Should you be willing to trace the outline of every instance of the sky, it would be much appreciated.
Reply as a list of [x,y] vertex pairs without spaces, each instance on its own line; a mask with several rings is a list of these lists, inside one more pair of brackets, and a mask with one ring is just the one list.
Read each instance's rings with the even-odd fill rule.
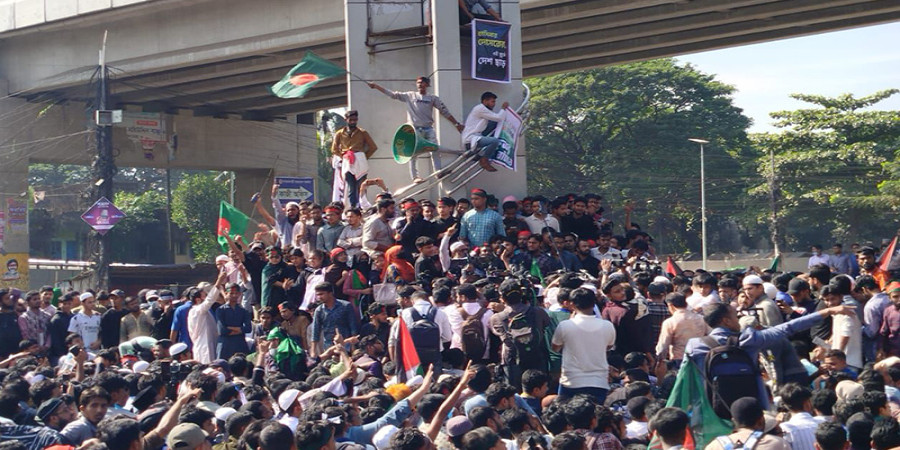
[[[715,75],[718,80],[737,87],[733,102],[754,122],[749,131],[754,132],[776,131],[768,112],[803,108],[810,104],[789,98],[791,93],[799,93],[832,96],[849,93],[859,98],[881,90],[900,87],[900,22],[881,25],[711,51],[680,56],[677,60],[690,63],[702,72]],[[875,109],[900,110],[900,93],[876,105]]]

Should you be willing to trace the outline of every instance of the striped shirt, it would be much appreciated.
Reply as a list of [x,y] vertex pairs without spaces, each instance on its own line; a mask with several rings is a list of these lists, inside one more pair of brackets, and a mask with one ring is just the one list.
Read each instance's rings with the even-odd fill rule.
[[781,428],[784,433],[784,439],[791,445],[793,450],[813,450],[815,441],[815,433],[820,421],[815,420],[809,413],[805,412],[792,413],[789,421],[780,424]]
[[498,212],[490,208],[480,211],[473,209],[465,213],[461,220],[460,227],[460,239],[467,239],[471,246],[475,246],[479,247],[485,245],[494,235],[506,236],[504,227],[502,217]]

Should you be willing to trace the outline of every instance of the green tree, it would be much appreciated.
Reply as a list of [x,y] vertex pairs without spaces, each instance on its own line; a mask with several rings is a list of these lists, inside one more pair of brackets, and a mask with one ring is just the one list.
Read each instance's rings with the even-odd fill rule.
[[771,114],[777,121],[778,132],[757,134],[752,137],[759,154],[757,166],[761,182],[749,190],[750,194],[760,197],[769,195],[769,187],[763,180],[771,176],[770,155],[774,156],[778,197],[779,227],[787,245],[801,248],[814,243],[827,243],[829,238],[837,239],[875,240],[881,237],[893,235],[896,230],[896,212],[900,204],[900,163],[897,158],[900,147],[900,111],[870,110],[876,104],[900,91],[892,89],[857,98],[848,93],[833,98],[815,95],[793,94],[793,98],[809,103],[813,107],[789,111],[779,111]]
[[657,238],[657,247],[664,243],[663,252],[672,253],[700,248],[700,162],[698,145],[687,141],[691,136],[711,140],[706,146],[707,201],[711,247],[732,249],[741,243],[734,236],[731,213],[747,206],[736,201],[746,187],[746,178],[742,176],[739,161],[753,157],[745,131],[751,122],[732,102],[733,88],[687,65],[682,65],[671,59],[661,59],[528,80],[533,96],[531,119],[527,133],[529,193],[555,195],[568,192],[596,192],[602,194],[610,205],[621,205],[626,198],[635,200],[635,220]]
[[172,262],[168,250],[165,219],[166,199],[164,193],[157,190],[151,190],[140,193],[122,191],[116,192],[114,204],[127,216],[113,228],[109,233],[112,244],[114,260],[124,262],[149,263]]
[[195,260],[199,262],[211,262],[219,251],[216,239],[216,226],[218,219],[220,202],[227,199],[228,190],[225,185],[216,181],[214,173],[186,175],[173,191],[172,198],[172,221],[188,233],[191,239],[191,249]]

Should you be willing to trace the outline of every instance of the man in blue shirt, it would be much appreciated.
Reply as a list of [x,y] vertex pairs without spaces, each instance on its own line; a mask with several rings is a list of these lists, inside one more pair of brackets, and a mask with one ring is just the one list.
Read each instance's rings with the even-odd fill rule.
[[192,306],[205,298],[206,291],[195,287],[188,290],[185,296],[188,299],[175,309],[174,315],[171,328],[170,339],[173,342],[180,342],[186,344],[190,350],[192,347],[192,342],[189,335],[188,328],[188,314]]
[[318,356],[324,349],[330,347],[338,331],[343,337],[349,337],[357,334],[357,319],[353,307],[349,302],[334,298],[334,285],[329,282],[324,282],[315,286],[315,294],[318,305],[313,315],[310,355],[314,357]]
[[460,226],[460,240],[468,241],[471,247],[480,247],[488,243],[491,237],[497,235],[502,236],[506,236],[502,217],[497,211],[487,208],[487,193],[483,189],[477,188],[470,191],[470,197],[473,209],[470,210],[463,215]]
[[[744,350],[753,361],[757,361],[759,352],[780,344],[781,340],[799,331],[805,330],[822,321],[824,318],[840,314],[847,315],[856,314],[854,306],[841,305],[821,310],[776,326],[759,330],[749,326],[742,331],[736,309],[729,304],[721,303],[715,303],[705,307],[703,311],[704,320],[712,330],[708,335],[717,341],[720,345],[724,345],[729,337],[738,336],[739,347]],[[705,358],[710,348],[704,341],[704,337],[690,339],[687,343],[685,350],[685,359],[690,358],[699,369],[705,367]],[[764,409],[768,407],[768,394],[760,376],[757,381],[758,387],[758,397]]]

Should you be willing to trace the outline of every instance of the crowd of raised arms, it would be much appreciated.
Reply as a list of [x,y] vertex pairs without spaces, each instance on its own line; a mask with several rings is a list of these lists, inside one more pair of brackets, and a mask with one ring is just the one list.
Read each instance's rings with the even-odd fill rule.
[[[49,286],[28,293],[0,289],[0,449],[92,449],[363,450],[586,450],[696,448],[715,449],[884,449],[900,447],[900,284],[876,262],[883,249],[854,245],[853,252],[814,253],[806,273],[786,273],[756,268],[726,272],[684,271],[657,261],[651,237],[632,221],[630,206],[624,209],[625,227],[605,219],[600,195],[498,199],[481,189],[472,189],[467,198],[394,199],[378,178],[362,182],[360,202],[371,205],[364,211],[340,204],[255,202],[263,222],[253,235],[232,238],[225,229],[229,251],[216,259],[218,278],[175,292],[168,290],[62,292]],[[382,189],[368,204],[373,185]]]

